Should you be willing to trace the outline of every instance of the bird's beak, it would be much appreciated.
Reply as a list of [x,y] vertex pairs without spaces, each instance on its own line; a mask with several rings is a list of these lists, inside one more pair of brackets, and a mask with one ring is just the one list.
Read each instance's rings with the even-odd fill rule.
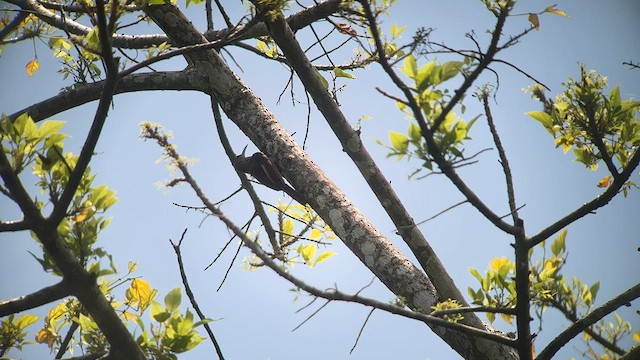
[[249,145],[246,145],[243,150],[241,154],[242,159],[243,158],[246,157],[245,153],[248,146]]

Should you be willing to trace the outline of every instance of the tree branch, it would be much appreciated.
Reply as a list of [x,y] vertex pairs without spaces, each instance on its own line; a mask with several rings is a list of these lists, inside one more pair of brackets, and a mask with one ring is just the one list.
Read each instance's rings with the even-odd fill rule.
[[[26,112],[37,122],[48,118],[62,112],[101,98],[106,81],[97,82],[67,89],[54,96],[16,112],[8,116],[13,122],[19,116]],[[119,94],[133,92],[152,90],[174,90],[178,91],[187,90],[203,91],[190,78],[192,72],[189,68],[181,71],[161,72],[154,72],[139,74],[132,74],[125,77],[118,81],[114,90],[114,94]]]
[[24,11],[19,11],[12,21],[7,24],[6,25],[6,26],[1,29],[0,30],[0,44],[4,39],[4,38],[10,34],[13,30],[19,26],[22,21],[26,19],[29,14],[28,12]]
[[640,149],[636,149],[632,157],[629,159],[627,167],[614,180],[607,190],[597,197],[554,223],[528,239],[528,247],[532,248],[548,238],[568,225],[594,211],[599,208],[604,206],[610,202],[618,193],[632,174],[640,162]]
[[15,221],[1,221],[0,224],[0,232],[14,232],[26,230],[30,229],[31,225],[30,221],[24,220],[19,220]]
[[[74,21],[68,17],[64,17],[56,14],[34,0],[4,0],[7,2],[33,13],[45,22],[54,27],[59,29],[63,29],[71,34],[82,36],[88,34],[91,28]],[[316,5],[305,9],[288,17],[287,20],[292,28],[297,30],[305,27],[321,19],[329,16],[339,11],[342,0],[327,0]],[[135,35],[119,34],[113,34],[113,46],[118,48],[139,49],[161,44],[164,42],[172,43],[167,35],[163,34]],[[253,27],[248,31],[239,40],[244,40],[264,36],[269,34],[268,30],[264,24]],[[225,36],[236,27],[228,27],[230,28],[214,31],[208,31],[204,34],[209,41],[214,41],[225,37]]]
[[[601,344],[604,348],[608,349],[617,354],[622,355],[626,352],[615,344],[605,338],[590,327],[586,327],[583,331],[589,335],[593,340]],[[580,320],[572,311],[562,306],[562,304],[556,300],[544,301],[550,304],[550,306],[556,309],[562,313],[571,323],[575,323]]]
[[[509,346],[514,346],[514,340],[503,336],[462,324],[454,323],[447,320],[402,308],[398,306],[359,296],[346,294],[335,289],[327,291],[318,289],[309,285],[295,277],[278,265],[260,246],[257,242],[252,240],[216,206],[209,199],[192,176],[188,168],[177,152],[169,147],[165,137],[154,128],[146,128],[145,132],[148,138],[155,139],[173,160],[187,182],[209,211],[217,217],[237,236],[241,239],[262,262],[279,275],[299,288],[315,296],[332,301],[338,301],[353,302],[383,310],[395,314],[422,321],[428,324],[458,331],[464,334],[471,335]],[[427,308],[421,311],[429,311]]]
[[[420,231],[396,194],[363,145],[358,134],[348,122],[333,99],[321,83],[311,63],[298,43],[293,32],[284,21],[277,19],[269,24],[272,36],[286,57],[289,64],[295,71],[326,120],[342,144],[344,150],[352,159],[396,226],[404,240],[409,246],[427,274],[434,283],[439,283],[436,287],[440,298],[449,298],[456,299],[466,306],[466,300],[461,294]],[[443,339],[451,344],[459,345],[466,341],[457,337],[455,333],[447,332]],[[466,317],[465,323],[478,328],[485,329],[484,325],[474,314]],[[475,348],[471,344],[462,352]],[[456,350],[461,351],[462,346],[458,346]]]
[[[361,0],[370,28],[376,47],[378,53],[379,63],[395,85],[401,90],[409,104],[414,116],[420,127],[423,137],[427,143],[427,148],[442,171],[459,190],[469,201],[479,211],[493,224],[500,229],[512,235],[517,233],[518,229],[514,226],[505,222],[486,205],[466,184],[459,176],[453,167],[446,160],[439,150],[433,138],[433,133],[431,129],[427,124],[422,112],[413,95],[412,91],[399,77],[386,59],[385,48],[380,37],[377,26],[377,22],[367,1]],[[445,111],[450,111],[455,104],[454,99],[460,100],[463,94],[471,85],[468,81],[471,77],[470,75],[458,90],[439,118],[435,120],[434,125],[441,122],[440,117],[444,118],[446,115]],[[501,31],[507,15],[506,12],[499,17],[494,34],[495,38]],[[476,70],[480,69],[480,64]],[[486,54],[483,60],[487,58]],[[486,67],[488,63],[482,66]],[[492,44],[496,41],[492,40]],[[479,75],[479,72],[474,79]]]
[[[186,55],[199,73],[199,77],[216,97],[227,117],[237,125],[253,142],[260,150],[271,158],[294,188],[301,190],[313,208],[358,258],[391,290],[404,296],[411,305],[428,310],[435,302],[435,292],[428,278],[393,246],[391,242],[363,215],[308,157],[260,100],[230,69],[218,53],[212,50],[206,50]],[[192,45],[207,41],[175,6],[168,4],[149,6],[145,10],[154,21],[181,46]]]
[[484,110],[487,117],[487,122],[499,155],[500,161],[505,177],[510,214],[512,217],[515,224],[518,220],[518,216],[513,181],[513,177],[506,153],[501,141],[494,122],[488,100],[489,95],[488,90],[484,89],[479,95],[483,104]]
[[640,284],[637,284],[628,290],[612,299],[601,306],[595,309],[589,314],[573,324],[559,335],[547,345],[543,351],[538,354],[537,360],[545,360],[550,359],[565,345],[572,339],[589,327],[620,307],[623,306],[640,297]]
[[98,26],[100,30],[99,35],[101,47],[101,54],[105,67],[106,77],[97,110],[96,111],[93,122],[81,151],[76,164],[62,193],[52,212],[47,220],[51,225],[57,226],[66,215],[67,209],[72,200],[92,157],[104,124],[107,118],[108,112],[118,80],[118,60],[113,57],[110,35],[104,10],[104,5],[101,5],[103,0],[97,0],[97,14]]
[[0,302],[0,317],[2,317],[38,307],[66,297],[71,295],[72,290],[69,282],[62,280],[56,284],[41,289],[33,293],[17,298]]
[[[197,302],[189,284],[187,276],[185,271],[180,248],[181,245],[187,230],[185,229],[180,239],[176,245],[171,239],[170,242],[176,254],[179,270],[184,287],[191,304],[202,322],[207,319],[203,312],[201,310]],[[224,356],[223,355],[219,344],[209,324],[205,322],[203,325],[209,336],[212,341],[219,359],[224,360]]]

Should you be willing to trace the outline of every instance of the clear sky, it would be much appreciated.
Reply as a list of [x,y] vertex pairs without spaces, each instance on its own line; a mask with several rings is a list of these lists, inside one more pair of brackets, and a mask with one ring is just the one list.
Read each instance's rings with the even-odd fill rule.
[[[291,331],[317,308],[318,304],[296,313],[310,299],[303,297],[294,303],[290,285],[269,270],[245,271],[239,262],[235,263],[223,288],[216,292],[235,250],[228,250],[212,268],[203,271],[231,236],[219,221],[177,208],[172,203],[200,205],[190,189],[185,187],[161,190],[155,184],[170,177],[163,165],[156,163],[161,149],[138,139],[140,121],[159,122],[172,132],[180,154],[198,160],[191,170],[211,199],[220,200],[240,186],[221,148],[212,119],[208,98],[203,94],[184,91],[117,95],[91,166],[98,175],[95,184],[104,183],[118,192],[119,202],[107,213],[114,218],[98,243],[113,255],[122,272],[130,259],[139,263],[138,273],[159,290],[161,296],[182,285],[169,239],[177,240],[184,229],[189,229],[182,249],[191,285],[206,315],[217,320],[212,325],[227,359],[386,359],[454,359],[458,356],[423,324],[377,311],[370,319],[353,354],[348,354],[370,309],[350,304],[331,304],[298,330]],[[567,12],[568,18],[548,14],[541,17],[541,28],[498,57],[516,65],[551,88],[550,96],[558,94],[568,76],[579,77],[579,63],[608,77],[610,85],[620,85],[622,98],[640,98],[640,72],[622,65],[622,61],[640,61],[640,4],[637,0],[521,2],[516,13],[539,11],[552,4]],[[513,169],[517,200],[529,234],[533,234],[599,194],[596,183],[604,174],[604,168],[592,173],[553,146],[553,140],[543,128],[523,113],[540,107],[520,90],[533,82],[502,64],[491,67],[500,74],[500,87],[491,108]],[[636,190],[570,226],[567,241],[569,256],[564,275],[578,277],[589,284],[602,281],[597,305],[640,281],[640,258],[637,220],[640,213],[640,194]],[[418,222],[462,200],[462,196],[442,177],[432,176],[422,180],[406,180],[419,163],[385,159],[386,150],[375,143],[376,138],[387,142],[389,130],[405,132],[409,122],[392,103],[374,90],[375,85],[398,94],[376,65],[367,70],[355,72],[356,80],[340,82],[349,86],[339,94],[343,112],[354,125],[363,114],[373,118],[362,123],[362,139]],[[469,206],[461,206],[420,227],[464,294],[468,286],[477,287],[468,267],[484,270],[494,256],[512,256],[511,239],[498,231]],[[494,19],[484,11],[480,1],[397,1],[381,28],[388,30],[392,23],[409,25],[403,39],[408,41],[417,27],[433,27],[432,40],[465,50],[474,46],[464,35],[473,29],[484,47],[488,41],[486,30],[492,28]],[[51,59],[47,45],[37,41],[35,45],[42,68],[32,77],[27,77],[23,66],[35,56],[32,42],[6,47],[0,58],[0,111],[8,114],[52,96],[69,83],[56,74],[59,64]],[[340,147],[320,115],[313,110],[307,152],[376,226],[404,252],[409,254],[385,213]],[[288,91],[277,101],[287,83],[289,72],[279,64],[268,64],[242,49],[228,47],[236,63],[231,65],[301,144],[306,126],[306,105],[299,103],[293,105]],[[20,296],[56,282],[28,253],[40,251],[26,234],[0,234],[0,300]],[[336,286],[344,292],[356,292],[375,277],[338,240],[329,248],[339,254],[313,269],[298,264],[291,273],[320,288]],[[461,175],[497,213],[508,213],[503,180],[494,150],[479,157],[480,163],[460,170]],[[78,154],[97,104],[93,103],[53,117],[68,122],[63,131],[71,135],[66,148]],[[539,350],[567,324],[559,313],[549,310],[536,345]],[[221,206],[238,225],[244,223],[253,212],[244,193]],[[469,153],[492,146],[483,116],[472,129]],[[386,302],[394,297],[377,279],[363,294]],[[249,142],[230,121],[225,121],[233,146],[239,151]],[[513,36],[528,26],[526,15],[509,19],[505,32]],[[191,359],[210,358],[214,350],[207,341],[182,358]],[[47,350],[29,348],[9,354],[14,357],[49,358]],[[204,7],[192,5],[187,9],[197,27],[204,29]],[[0,218],[18,218],[17,209],[4,198],[0,200]],[[575,341],[564,348],[557,358],[579,357],[582,342]],[[621,312],[637,331],[640,326],[636,306]],[[476,98],[466,97],[468,119],[482,112]],[[182,60],[170,60],[155,68],[178,70],[185,64]],[[284,195],[258,187],[265,200],[275,202]],[[234,1],[229,12],[238,19],[244,10]],[[299,31],[304,46],[310,44],[310,31]],[[506,332],[515,330],[498,319],[494,325]],[[306,102],[298,82],[296,100]],[[480,80],[495,82],[495,77],[487,75]],[[245,247],[239,257],[251,256]],[[28,329],[34,334],[41,322]]]

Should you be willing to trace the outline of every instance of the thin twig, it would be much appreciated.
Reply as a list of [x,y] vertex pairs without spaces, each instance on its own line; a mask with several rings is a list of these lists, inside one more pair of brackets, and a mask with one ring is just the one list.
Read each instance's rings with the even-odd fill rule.
[[373,307],[367,315],[359,331],[356,339],[350,351],[350,354],[352,354],[356,347],[360,339],[366,325],[371,317],[373,313],[376,309],[374,308]]
[[180,248],[188,229],[185,228],[178,243],[174,243],[171,239],[169,240],[176,254],[179,270],[183,284],[185,288],[185,292],[189,299],[191,304],[201,321],[203,321],[203,325],[209,336],[212,341],[219,359],[224,360],[224,358],[219,344],[212,330],[207,322],[206,323],[207,318],[201,310],[197,301],[190,287],[184,265]]
[[479,95],[482,102],[490,131],[499,156],[505,179],[507,190],[508,201],[510,212],[514,223],[517,223],[519,217],[517,211],[513,181],[513,177],[506,153],[496,128],[489,104],[489,93],[488,89],[484,88]]

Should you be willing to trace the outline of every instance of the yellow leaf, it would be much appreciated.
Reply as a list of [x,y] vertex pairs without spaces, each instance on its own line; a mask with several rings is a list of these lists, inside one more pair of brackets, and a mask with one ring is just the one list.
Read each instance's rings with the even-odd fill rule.
[[322,235],[322,231],[321,231],[317,229],[312,229],[310,234],[309,237],[311,240],[315,240],[319,239]]
[[155,298],[156,290],[154,290],[148,282],[142,279],[133,279],[131,283],[130,287],[127,292],[128,298],[130,305],[134,305],[139,304],[140,308],[145,309],[153,300]]
[[536,14],[531,13],[528,17],[528,20],[533,26],[536,30],[539,30],[539,26],[540,27],[538,15]]
[[58,320],[62,318],[62,316],[66,313],[67,309],[66,303],[60,303],[50,310],[47,316],[47,320],[49,325],[52,326],[56,324]]
[[513,325],[511,320],[513,316],[508,314],[501,314],[502,319],[508,324],[511,325]]
[[555,5],[553,5],[546,8],[545,11],[546,12],[554,14],[565,17],[567,16],[566,12],[555,8]]
[[609,186],[611,183],[612,177],[609,175],[608,175],[599,180],[597,187],[601,188],[605,188]]
[[53,332],[53,328],[43,328],[36,334],[35,339],[37,343],[43,344],[45,343],[51,348],[55,342],[57,338],[57,334]]
[[332,251],[326,251],[319,255],[315,261],[316,264],[327,260],[329,258],[335,255],[336,253]]
[[310,245],[301,246],[299,253],[302,255],[305,262],[306,263],[310,261],[315,255],[317,249],[315,245],[314,244],[310,244]]
[[282,232],[287,235],[292,235],[294,230],[294,225],[292,220],[291,219],[287,219],[283,221],[282,226]]
[[25,66],[28,76],[33,76],[33,73],[38,70],[40,66],[37,57],[35,58],[26,64],[28,65]]
[[637,342],[640,342],[640,332],[637,332],[632,335],[633,340]]
[[122,313],[122,316],[127,320],[131,320],[131,319],[135,320],[139,317],[135,314],[130,312],[126,312],[126,311]]
[[502,266],[502,265],[506,264],[510,262],[506,257],[495,257],[490,263],[489,265],[492,269],[497,270],[499,270]]

